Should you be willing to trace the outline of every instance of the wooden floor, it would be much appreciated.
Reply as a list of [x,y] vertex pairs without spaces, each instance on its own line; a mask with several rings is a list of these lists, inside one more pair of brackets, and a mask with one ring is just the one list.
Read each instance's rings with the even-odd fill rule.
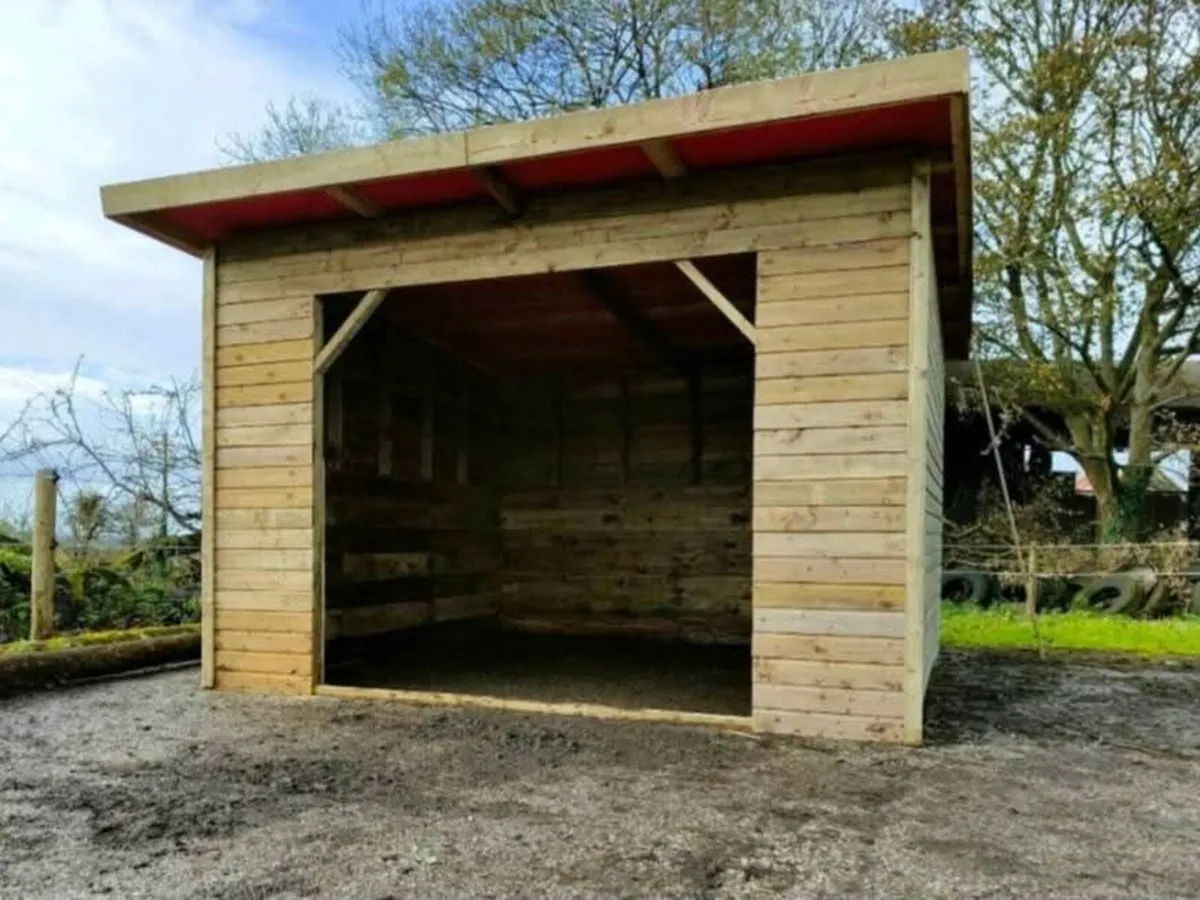
[[[446,705],[476,705],[532,711],[544,703],[564,706],[546,711],[614,718],[671,718],[671,716],[623,716],[620,711],[646,710],[747,718],[751,712],[751,663],[749,646],[697,645],[621,636],[580,636],[529,633],[479,621],[438,625],[394,634],[354,648],[350,658],[331,657],[326,685],[409,692],[437,692]],[[392,699],[422,702],[421,698],[393,692]],[[489,702],[469,703],[471,697],[486,698]]]

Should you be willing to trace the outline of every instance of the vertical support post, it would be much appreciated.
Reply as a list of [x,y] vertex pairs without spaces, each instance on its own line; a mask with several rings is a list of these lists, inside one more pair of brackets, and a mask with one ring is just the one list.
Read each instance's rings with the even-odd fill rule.
[[1027,555],[1027,576],[1025,589],[1026,601],[1026,612],[1031,621],[1036,619],[1037,613],[1038,584],[1037,573],[1036,546],[1030,544]]
[[54,558],[56,521],[56,507],[58,474],[52,470],[39,470],[35,479],[30,610],[30,640],[42,640],[51,636],[54,631],[55,568]]
[[470,478],[471,420],[470,378],[465,366],[461,366],[459,373],[460,392],[459,401],[459,415],[456,482],[460,485],[468,485]]
[[[313,602],[312,609],[312,684],[314,688],[325,681],[325,624],[326,606],[325,587],[326,477],[325,374],[313,367],[313,390],[312,515],[312,547]],[[320,297],[313,297],[313,335],[314,357],[323,348],[324,334],[324,308]],[[338,378],[339,400],[341,379]],[[339,429],[341,424],[339,403]]]
[[622,376],[618,382],[619,423],[621,434],[620,459],[620,484],[625,487],[630,483],[633,433],[631,415],[631,404],[628,378]]
[[905,699],[904,738],[906,743],[919,745],[923,739],[925,680],[925,615],[927,604],[936,601],[926,595],[926,526],[928,495],[928,433],[930,316],[934,314],[929,300],[933,282],[930,191],[931,166],[925,159],[914,163],[911,198],[912,232],[909,263],[909,357],[906,503],[905,672]]
[[203,268],[202,315],[202,394],[201,549],[201,687],[208,690],[215,687],[215,635],[216,595],[215,591],[216,471],[216,322],[218,257],[216,249],[212,248],[205,255]]
[[431,354],[425,352],[424,381],[421,388],[420,478],[424,481],[434,480],[435,454],[435,409],[437,398],[435,362]]
[[704,428],[703,405],[703,388],[702,375],[698,369],[694,369],[688,376],[689,414],[689,453],[692,484],[699,485],[703,479],[703,440]]
[[393,474],[394,445],[393,436],[393,385],[395,379],[393,361],[395,357],[393,353],[392,329],[388,328],[383,332],[379,345],[379,356],[377,362],[379,377],[376,381],[376,386],[379,393],[377,399],[377,409],[379,432],[378,457],[378,473],[385,476]]

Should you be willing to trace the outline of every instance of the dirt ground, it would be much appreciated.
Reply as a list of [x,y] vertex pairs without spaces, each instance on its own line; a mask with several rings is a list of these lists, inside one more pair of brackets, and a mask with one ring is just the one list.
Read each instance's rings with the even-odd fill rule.
[[795,898],[1108,898],[1200,896],[1200,672],[1041,663],[948,654],[939,666],[932,694],[931,746],[920,750],[814,746],[692,729],[409,708],[382,703],[201,694],[192,670],[0,699],[0,897],[241,898],[516,898],[520,897]]

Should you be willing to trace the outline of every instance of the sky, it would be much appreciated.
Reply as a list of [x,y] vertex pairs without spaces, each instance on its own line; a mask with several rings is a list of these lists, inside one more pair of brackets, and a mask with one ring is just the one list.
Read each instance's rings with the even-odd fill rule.
[[299,94],[315,94],[335,100],[352,98],[353,89],[339,73],[333,50],[337,25],[360,8],[358,0],[0,0],[0,207],[0,434],[31,393],[59,386],[82,357],[79,389],[88,395],[191,375],[198,367],[200,348],[200,262],[102,218],[99,185],[226,164],[216,141],[232,132],[254,132],[263,121],[265,104]]

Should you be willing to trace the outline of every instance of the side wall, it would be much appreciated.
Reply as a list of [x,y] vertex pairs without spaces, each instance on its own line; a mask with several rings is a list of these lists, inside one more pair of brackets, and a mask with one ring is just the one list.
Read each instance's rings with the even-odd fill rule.
[[219,689],[309,694],[313,683],[318,635],[316,616],[319,571],[314,524],[314,386],[311,363],[315,348],[316,322],[313,297],[296,297],[240,303],[217,287],[215,299],[214,358],[206,393],[212,406],[213,461],[212,501],[205,505],[204,533],[213,535],[213,565],[205,570],[205,593],[212,596],[213,686]]
[[740,369],[705,371],[692,381],[670,373],[568,383],[540,380],[507,384],[501,409],[504,492],[502,502],[506,567],[501,574],[502,614],[535,627],[586,630],[614,629],[709,640],[749,640],[750,631],[750,514],[749,465],[752,382],[748,364]]
[[906,508],[909,436],[909,178],[897,181],[889,194],[906,224],[906,236],[881,238],[866,224],[835,250],[803,247],[759,253],[757,382],[754,421],[754,720],[758,729],[836,739],[899,741],[904,739],[905,691]]
[[[500,561],[497,498],[491,486],[491,406],[488,387],[470,370],[448,358],[445,353],[398,329],[381,310],[351,343],[324,378],[326,492],[325,515],[325,639],[364,637],[427,622],[495,612],[494,596],[485,581]],[[340,316],[330,314],[325,331],[331,332]]]

